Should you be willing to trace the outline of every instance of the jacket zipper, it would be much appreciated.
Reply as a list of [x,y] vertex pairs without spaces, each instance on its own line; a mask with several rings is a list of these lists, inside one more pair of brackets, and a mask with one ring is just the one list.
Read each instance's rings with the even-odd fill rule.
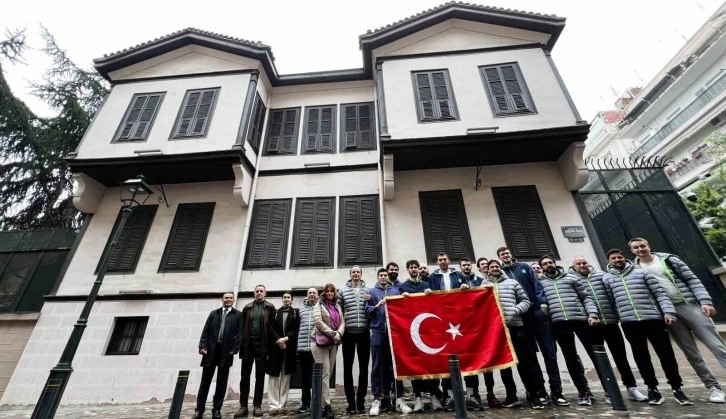
[[568,318],[566,310],[564,306],[559,292],[558,287],[555,281],[556,280],[552,280],[553,285],[560,305],[563,313],[564,319],[567,322]]
[[621,282],[625,288],[626,294],[632,307],[637,320],[639,321],[641,320],[639,314],[630,294],[629,289],[626,284],[624,280],[624,276],[622,273],[620,276]]
[[673,273],[667,265],[665,261],[666,258],[660,258],[661,264],[665,274],[670,280],[676,288],[678,290],[679,294],[684,302],[688,302],[688,301],[683,294],[678,286],[674,277]]

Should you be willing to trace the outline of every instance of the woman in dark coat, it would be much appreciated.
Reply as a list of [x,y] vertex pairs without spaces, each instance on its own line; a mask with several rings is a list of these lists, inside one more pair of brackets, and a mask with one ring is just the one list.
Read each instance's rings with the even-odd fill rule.
[[298,309],[292,308],[292,293],[286,292],[282,296],[283,305],[277,310],[274,322],[270,322],[269,329],[270,340],[269,345],[271,349],[268,361],[266,365],[266,373],[270,376],[268,381],[269,415],[286,414],[284,406],[287,401],[290,381],[296,365],[296,349],[300,318]]

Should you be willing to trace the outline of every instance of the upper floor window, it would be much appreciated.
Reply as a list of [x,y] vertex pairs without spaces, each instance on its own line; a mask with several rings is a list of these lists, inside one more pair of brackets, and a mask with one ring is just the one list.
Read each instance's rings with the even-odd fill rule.
[[266,108],[258,92],[256,95],[251,123],[249,130],[249,134],[248,138],[253,149],[257,153],[259,149],[265,116]]
[[375,132],[373,114],[373,103],[358,103],[356,104],[341,104],[341,150],[349,151],[354,150],[372,150],[376,148],[375,139]]
[[336,106],[321,106],[319,107],[306,107],[305,129],[302,153],[313,152],[334,152],[335,136],[335,116]]
[[124,273],[130,274],[134,272],[142,250],[151,227],[158,205],[142,205],[134,208],[132,213],[128,218],[114,247],[112,247],[113,232],[115,231],[122,217],[120,210],[112,230],[103,253],[95,272],[100,271],[103,259],[106,252],[110,252],[107,263],[107,272]]
[[413,81],[417,103],[417,110],[419,122],[426,122],[450,120],[454,120],[458,119],[451,81],[449,77],[448,70],[433,70],[435,71],[413,72]]
[[266,154],[295,154],[297,150],[297,142],[300,108],[290,108],[286,109],[277,109],[271,110],[268,124],[266,146]]
[[160,272],[181,271],[199,271],[208,233],[210,227],[215,204],[216,203],[195,203],[179,204],[162,259],[159,269]]
[[141,141],[146,140],[165,93],[145,93],[143,94],[135,94],[132,99],[118,129],[114,137],[114,141]]
[[527,114],[535,114],[536,110],[517,63],[507,63],[480,67],[480,71],[487,90],[489,99],[495,116],[507,116]]
[[184,100],[174,127],[172,138],[205,137],[208,132],[215,105],[220,89],[217,87],[212,89],[206,89],[188,90],[185,95]]

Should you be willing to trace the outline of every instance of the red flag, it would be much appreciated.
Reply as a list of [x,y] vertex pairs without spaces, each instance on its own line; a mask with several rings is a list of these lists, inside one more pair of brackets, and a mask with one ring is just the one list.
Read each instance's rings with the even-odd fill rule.
[[464,375],[473,375],[483,372],[506,368],[516,364],[516,357],[499,305],[491,288],[486,287],[469,290],[453,290],[424,295],[400,296],[388,297],[386,302],[395,373],[398,379],[441,378],[449,376],[448,354],[458,354],[461,370]]

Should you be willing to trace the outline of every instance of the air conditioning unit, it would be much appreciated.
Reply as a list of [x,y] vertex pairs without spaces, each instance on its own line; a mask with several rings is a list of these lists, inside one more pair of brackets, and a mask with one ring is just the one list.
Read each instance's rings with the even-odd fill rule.
[[716,117],[715,117],[710,120],[710,123],[715,127],[719,127],[725,124],[726,122],[726,111],[719,113]]

